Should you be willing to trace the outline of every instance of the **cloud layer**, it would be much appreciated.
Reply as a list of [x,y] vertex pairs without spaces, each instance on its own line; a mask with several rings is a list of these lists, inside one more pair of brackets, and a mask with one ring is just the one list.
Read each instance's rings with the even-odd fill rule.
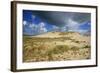
[[[45,23],[42,22],[38,24],[28,24],[28,22],[26,21],[23,22],[24,27],[24,31],[25,33],[24,34],[32,35],[39,34],[47,32],[47,28],[45,27]],[[26,28],[26,32],[25,30]],[[26,23],[27,23],[27,24],[26,25]]]
[[24,34],[29,35],[35,35],[44,33],[52,31],[58,31],[62,32],[71,31],[82,33],[86,33],[90,31],[91,31],[91,14],[89,13],[84,13],[68,12],[64,12],[48,11],[36,11],[24,10],[23,13],[23,26],[24,24],[23,28]]

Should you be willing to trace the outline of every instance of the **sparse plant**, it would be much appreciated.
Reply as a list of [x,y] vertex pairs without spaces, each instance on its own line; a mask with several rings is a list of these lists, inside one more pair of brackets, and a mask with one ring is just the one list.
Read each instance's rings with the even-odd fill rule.
[[86,45],[82,48],[91,48],[91,46],[90,45]]
[[80,41],[75,41],[76,43],[80,43]]
[[69,50],[69,47],[66,45],[57,45],[53,48],[54,49],[50,51],[52,55],[53,54],[57,54],[65,52]]
[[[34,37],[35,38],[26,36],[23,38],[23,61],[26,62],[32,62],[47,61],[63,60],[67,59],[66,60],[70,59],[70,56],[75,55],[75,53],[80,53],[79,51],[80,47],[75,46],[71,46],[67,45],[67,44],[65,41],[70,40],[73,42],[78,43],[79,45],[80,41],[77,41],[77,40],[70,37],[71,36],[63,37],[48,38],[44,38]],[[88,45],[83,45],[85,46],[80,48],[90,48],[90,46]],[[72,34],[73,32],[72,33],[68,32],[69,33],[63,33],[64,35],[68,34]],[[60,41],[61,43],[61,44],[59,43]],[[64,45],[65,43],[66,43],[66,45]],[[68,55],[68,56],[66,55],[67,53]]]
[[74,46],[70,48],[72,49],[71,50],[75,51],[79,50],[79,48],[75,46]]

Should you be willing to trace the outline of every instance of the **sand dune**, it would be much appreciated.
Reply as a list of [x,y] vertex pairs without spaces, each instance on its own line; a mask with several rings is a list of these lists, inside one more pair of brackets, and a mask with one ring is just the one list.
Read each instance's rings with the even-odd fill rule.
[[90,43],[91,39],[90,41],[90,36],[81,35],[80,33],[74,32],[47,32],[49,33],[39,34],[41,35],[32,36],[31,38],[29,37],[24,37],[24,46],[23,61],[26,62],[31,62],[46,61],[54,61],[69,60],[77,60],[86,59],[90,59],[91,55],[90,56],[91,52],[90,54],[91,47]]

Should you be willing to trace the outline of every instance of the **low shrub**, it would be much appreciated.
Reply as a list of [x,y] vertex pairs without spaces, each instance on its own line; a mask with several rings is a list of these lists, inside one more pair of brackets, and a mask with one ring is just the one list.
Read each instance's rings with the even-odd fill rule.
[[91,48],[91,46],[90,45],[86,45],[82,48]]
[[70,48],[72,49],[71,50],[75,51],[79,50],[79,48],[75,46],[74,46]]

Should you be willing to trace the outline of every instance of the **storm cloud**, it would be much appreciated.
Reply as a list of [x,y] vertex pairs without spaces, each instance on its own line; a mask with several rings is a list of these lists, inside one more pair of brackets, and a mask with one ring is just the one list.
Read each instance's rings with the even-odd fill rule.
[[67,25],[69,25],[69,20],[72,20],[74,22],[80,23],[79,24],[83,22],[90,21],[91,17],[90,13],[86,13],[72,12],[67,12],[53,11],[33,11],[33,15],[39,16],[42,20],[43,21],[48,23],[51,24],[62,27],[62,26]]
[[73,12],[69,12],[53,11],[44,11],[28,10],[23,10],[23,26],[24,24],[23,29],[24,33],[27,34],[32,35],[44,33],[54,31],[58,31],[62,32],[71,31],[83,33],[87,33],[87,32],[91,33],[88,31],[91,31],[91,13],[87,13]]

